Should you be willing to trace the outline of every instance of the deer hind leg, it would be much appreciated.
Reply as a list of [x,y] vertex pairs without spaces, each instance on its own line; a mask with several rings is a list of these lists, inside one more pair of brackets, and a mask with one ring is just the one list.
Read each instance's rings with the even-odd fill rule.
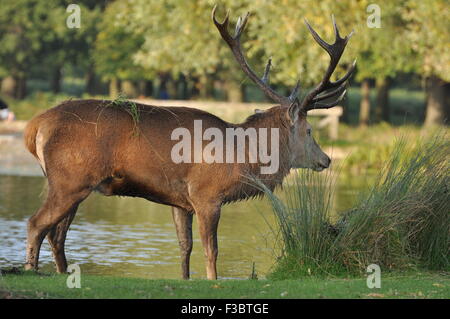
[[216,280],[217,278],[216,262],[218,253],[217,230],[220,217],[220,207],[214,207],[207,209],[197,209],[196,212],[198,224],[200,235],[204,250],[206,261],[206,266],[207,278],[211,280]]
[[182,279],[189,279],[190,275],[190,257],[193,245],[192,233],[192,229],[193,213],[183,209],[174,207],[172,209],[172,214],[175,225],[181,253],[181,261]]
[[[70,213],[75,211],[78,204],[88,196],[90,192],[89,188],[81,189],[77,191],[70,192],[61,187],[49,187],[49,191],[48,196],[42,207],[28,220],[28,229],[26,257],[26,262],[25,269],[29,270],[33,269],[37,270],[38,267],[39,253],[42,242],[45,236],[55,227],[66,218],[68,218]],[[61,258],[61,246],[59,246],[59,251],[58,258]],[[62,227],[68,222],[68,220],[63,222]],[[59,266],[64,266],[61,262]]]
[[73,208],[72,207],[65,217],[48,232],[47,236],[50,246],[51,246],[57,273],[67,273],[67,262],[64,249],[67,232],[75,216],[79,204],[75,204]]

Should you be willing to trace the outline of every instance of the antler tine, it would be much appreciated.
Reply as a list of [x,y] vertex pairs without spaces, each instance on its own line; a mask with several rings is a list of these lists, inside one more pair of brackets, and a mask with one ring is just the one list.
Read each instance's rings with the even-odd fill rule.
[[271,60],[267,63],[263,77],[260,79],[249,66],[241,49],[240,37],[248,21],[249,13],[245,14],[244,18],[239,18],[235,28],[235,32],[234,36],[231,36],[228,31],[228,13],[223,23],[218,22],[215,16],[216,8],[218,6],[214,6],[212,13],[212,18],[215,25],[223,38],[230,48],[235,58],[243,70],[252,81],[272,100],[283,105],[289,105],[289,98],[280,95],[273,90],[267,83],[271,65]]
[[292,103],[297,99],[300,89],[300,80],[298,80],[295,87],[294,88],[291,93],[289,97],[290,102]]
[[[315,40],[330,56],[330,63],[321,82],[304,98],[300,106],[300,108],[306,111],[313,108],[329,108],[334,103],[328,104],[317,104],[316,102],[332,97],[345,91],[346,82],[356,68],[356,59],[344,76],[336,81],[332,82],[330,79],[337,66],[340,59],[350,38],[353,34],[353,30],[349,35],[342,38],[340,35],[338,27],[335,20],[334,15],[332,15],[332,21],[334,30],[335,40],[333,44],[326,43],[311,26],[305,18],[305,22],[310,32]],[[338,87],[337,89],[320,96],[319,95],[329,89],[335,88]],[[339,102],[343,97],[342,94],[335,102]],[[310,104],[314,102],[314,106]]]
[[272,58],[269,58],[269,59],[266,65],[263,77],[261,78],[262,82],[266,83],[264,84],[269,84],[269,73],[270,71]]
[[324,100],[335,96],[342,93],[346,89],[347,85],[346,81],[345,83],[342,83],[338,88],[328,92],[328,93],[314,97],[312,101],[313,103],[316,102]]
[[[227,37],[230,38],[232,38],[231,37],[226,30],[227,30],[228,26],[229,18],[229,11],[228,9],[225,17],[222,23],[218,22],[215,16],[217,5],[215,5],[212,11],[212,18],[214,23],[218,29],[223,38]],[[226,39],[227,43],[229,42]]]
[[343,39],[340,37],[339,30],[339,29],[336,23],[335,18],[333,13],[332,16],[332,20],[335,36],[336,39]]
[[346,90],[344,90],[339,96],[336,100],[328,103],[314,103],[307,109],[308,111],[314,109],[328,109],[333,107],[337,105],[341,102],[344,97],[346,93]]
[[357,62],[356,58],[354,61],[347,71],[345,75],[341,78],[333,82],[328,82],[330,83],[330,87],[334,87],[338,86],[347,81],[347,79],[351,76],[354,71],[356,67],[356,60]]
[[[230,48],[235,58],[243,70],[252,81],[272,100],[285,106],[290,106],[295,102],[295,107],[305,111],[314,108],[329,108],[335,105],[341,101],[345,93],[346,82],[356,68],[356,59],[344,76],[333,83],[330,79],[343,53],[348,41],[353,34],[353,30],[348,36],[341,38],[338,27],[333,16],[332,19],[335,36],[335,40],[332,45],[323,40],[311,26],[305,18],[305,22],[314,39],[330,56],[330,63],[322,80],[300,103],[297,97],[300,89],[300,84],[299,80],[289,97],[282,96],[274,91],[268,84],[272,59],[270,58],[267,63],[262,78],[259,78],[249,66],[241,49],[240,38],[248,21],[249,13],[244,16],[239,18],[236,24],[234,36],[231,36],[228,31],[229,15],[229,10],[222,24],[218,22],[215,16],[217,6],[214,6],[212,13],[212,18],[215,25],[223,38]],[[331,103],[316,103],[333,97],[340,94],[339,98]],[[335,90],[327,92],[330,88]]]
[[241,36],[242,32],[247,24],[248,18],[250,14],[248,11],[247,13],[243,19],[240,17],[239,17],[236,25],[234,38],[237,39]]

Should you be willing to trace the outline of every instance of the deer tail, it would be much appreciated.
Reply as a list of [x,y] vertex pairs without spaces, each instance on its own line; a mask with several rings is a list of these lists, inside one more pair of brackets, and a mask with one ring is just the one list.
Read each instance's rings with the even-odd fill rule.
[[[41,124],[41,117],[37,116],[28,122],[25,128],[24,133],[24,141],[26,147],[29,151],[38,161],[40,165],[45,176],[47,176],[46,172],[46,168],[43,151],[42,139],[42,135],[39,131]],[[40,144],[38,150],[38,143]],[[40,135],[40,137],[37,136]]]
[[24,142],[26,147],[31,154],[37,158],[38,158],[38,156],[36,150],[36,140],[37,132],[39,128],[40,120],[36,117],[35,117],[27,123],[27,124],[24,131]]

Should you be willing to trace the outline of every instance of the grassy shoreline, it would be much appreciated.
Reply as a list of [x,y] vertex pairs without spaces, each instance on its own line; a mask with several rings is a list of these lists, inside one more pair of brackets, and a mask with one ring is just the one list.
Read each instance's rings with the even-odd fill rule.
[[381,276],[381,288],[368,289],[366,283],[366,277],[332,278],[306,277],[300,280],[220,280],[216,281],[198,280],[183,281],[179,280],[159,280],[135,278],[126,278],[92,275],[81,275],[81,288],[67,288],[66,283],[68,275],[46,274],[37,274],[30,272],[16,274],[8,274],[0,277],[0,298],[120,298],[135,298],[190,299],[205,298],[209,299],[224,298],[250,299],[261,298],[283,298],[287,299],[308,298],[408,298],[450,298],[450,274],[441,272],[391,273]]

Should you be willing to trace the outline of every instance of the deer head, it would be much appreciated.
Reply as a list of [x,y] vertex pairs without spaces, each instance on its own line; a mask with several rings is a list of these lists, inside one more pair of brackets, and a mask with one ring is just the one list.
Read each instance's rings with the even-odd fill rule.
[[330,56],[330,63],[321,82],[301,100],[298,97],[300,89],[300,82],[299,80],[289,96],[283,96],[274,91],[269,85],[269,74],[271,66],[271,58],[267,63],[262,77],[257,76],[247,63],[241,47],[240,38],[248,20],[249,14],[239,18],[236,24],[234,36],[228,32],[229,16],[228,11],[223,22],[218,22],[215,16],[216,6],[212,12],[212,18],[223,39],[229,46],[235,58],[244,72],[264,93],[269,99],[279,104],[290,124],[290,130],[288,143],[291,157],[290,164],[292,168],[308,168],[319,171],[329,167],[331,160],[320,148],[313,137],[311,125],[307,121],[307,112],[313,109],[327,109],[336,106],[343,98],[346,92],[347,81],[355,69],[356,59],[344,76],[336,81],[329,81],[343,53],[348,41],[354,32],[343,38],[340,35],[333,15],[332,19],[335,36],[335,41],[332,45],[324,41],[316,32],[305,19],[306,25],[315,40]]

